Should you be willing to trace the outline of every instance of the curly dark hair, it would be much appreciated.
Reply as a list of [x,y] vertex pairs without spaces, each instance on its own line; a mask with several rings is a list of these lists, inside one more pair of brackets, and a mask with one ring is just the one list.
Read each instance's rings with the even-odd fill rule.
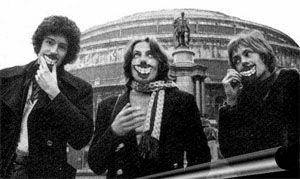
[[124,55],[124,62],[123,66],[125,78],[128,80],[126,86],[129,87],[133,79],[132,73],[131,70],[131,64],[133,57],[133,52],[135,45],[141,42],[145,42],[149,43],[151,53],[155,59],[159,62],[158,65],[158,72],[157,76],[155,80],[162,80],[166,81],[169,80],[168,71],[169,73],[169,68],[168,57],[167,55],[161,46],[156,40],[152,38],[146,37],[147,38],[134,40],[133,41],[129,43],[127,50]]
[[45,18],[42,22],[37,28],[35,32],[32,37],[32,42],[34,49],[35,53],[38,54],[41,48],[42,43],[45,37],[49,35],[61,35],[66,38],[66,39],[68,43],[68,50],[66,55],[62,63],[62,66],[66,65],[66,64],[74,62],[80,49],[80,37],[81,33],[80,30],[75,23],[75,22],[64,16],[50,16]]
[[268,68],[268,70],[272,73],[274,70],[276,66],[276,58],[272,48],[268,41],[266,40],[261,32],[257,30],[243,30],[234,38],[231,40],[227,46],[229,59],[229,65],[234,69],[235,69],[235,65],[232,58],[234,52],[237,51],[240,46],[248,47],[252,49],[254,52],[259,54],[263,62]]

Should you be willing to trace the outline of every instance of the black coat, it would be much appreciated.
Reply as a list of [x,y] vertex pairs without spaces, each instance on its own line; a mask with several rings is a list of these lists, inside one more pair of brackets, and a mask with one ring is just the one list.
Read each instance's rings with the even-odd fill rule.
[[[247,88],[242,92],[237,105],[232,107],[225,106],[220,109],[219,117],[219,141],[221,152],[225,157],[230,157],[266,149],[282,146],[290,148],[290,149],[295,152],[287,154],[291,156],[289,162],[299,166],[299,82],[299,73],[295,70],[282,69],[278,75],[279,76],[274,75],[269,79],[256,86],[254,86]],[[285,158],[289,158],[286,154]]]
[[129,93],[128,91],[120,97],[119,101],[115,109],[114,116],[110,117],[116,102],[117,97],[110,97],[102,101],[99,105],[97,115],[95,135],[88,153],[88,162],[91,169],[97,174],[102,174],[108,169],[107,177],[114,177],[128,178],[147,175],[179,168],[183,168],[184,156],[184,151],[187,151],[187,160],[189,166],[210,161],[211,157],[206,137],[203,131],[198,109],[194,97],[190,94],[178,90],[173,88],[166,90],[164,107],[161,128],[161,133],[159,143],[159,161],[152,163],[148,160],[149,164],[147,168],[144,163],[139,158],[137,142],[135,133],[131,132],[124,137],[120,137],[113,133],[111,126],[114,118],[129,101]]
[[[30,178],[51,177],[55,177],[66,178],[75,176],[76,170],[67,163],[66,147],[67,143],[76,149],[80,149],[88,144],[92,136],[93,131],[92,108],[92,87],[86,82],[74,76],[63,70],[57,71],[58,85],[61,92],[51,101],[45,92],[41,90],[41,97],[35,105],[28,118],[28,141],[29,145],[28,168]],[[23,110],[30,82],[25,83],[27,75],[33,67],[34,62],[24,66],[20,66],[4,69],[0,71],[1,95],[0,103],[1,111],[0,115],[1,129],[1,177],[8,177],[20,135]]]

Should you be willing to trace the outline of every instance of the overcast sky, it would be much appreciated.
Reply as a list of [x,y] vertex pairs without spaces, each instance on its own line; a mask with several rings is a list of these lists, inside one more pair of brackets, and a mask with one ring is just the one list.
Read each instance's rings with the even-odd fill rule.
[[299,23],[300,12],[298,0],[146,0],[56,0],[0,0],[0,69],[16,65],[22,65],[36,59],[31,42],[31,37],[36,28],[46,16],[53,15],[63,15],[67,16],[76,22],[80,29],[83,31],[93,26],[109,22],[134,13],[164,9],[185,8],[190,8],[217,11],[225,14],[272,27],[285,33],[295,40],[298,45],[300,44],[300,21]]

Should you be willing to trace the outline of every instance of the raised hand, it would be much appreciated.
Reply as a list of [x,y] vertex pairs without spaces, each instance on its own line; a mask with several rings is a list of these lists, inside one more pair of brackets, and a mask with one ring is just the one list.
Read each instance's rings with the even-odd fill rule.
[[228,69],[227,72],[226,76],[223,78],[222,83],[224,87],[225,93],[227,97],[227,103],[230,105],[235,105],[237,100],[238,95],[239,95],[241,90],[243,87],[241,81],[241,76],[236,70],[232,69]]
[[132,130],[134,130],[139,127],[143,125],[146,117],[146,113],[143,111],[142,111],[140,107],[132,107],[128,102],[124,107],[119,113],[116,117],[111,126],[113,131],[118,135],[120,136],[124,136],[125,135]]
[[40,55],[38,59],[40,65],[35,76],[35,78],[37,82],[41,88],[43,90],[47,93],[51,100],[55,98],[60,92],[57,81],[56,65],[55,63],[52,67],[52,73],[49,69],[45,60],[45,58],[49,58],[49,57],[41,55]]

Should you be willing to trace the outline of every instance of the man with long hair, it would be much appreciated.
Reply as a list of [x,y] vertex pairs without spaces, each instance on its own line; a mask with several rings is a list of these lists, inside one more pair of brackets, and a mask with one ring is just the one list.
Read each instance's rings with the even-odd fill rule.
[[93,131],[92,110],[92,87],[86,82],[72,75],[64,70],[64,65],[73,62],[76,58],[80,48],[79,44],[80,40],[80,30],[73,21],[63,16],[51,16],[44,19],[37,28],[32,38],[34,50],[38,57],[37,59],[24,66],[18,66],[1,70],[0,72],[1,94],[1,112],[0,116],[1,128],[1,178],[74,178],[76,170],[67,163],[67,156],[66,151],[67,143],[75,149],[80,149],[87,145],[92,136]]
[[143,176],[184,167],[184,152],[186,152],[187,166],[209,162],[211,157],[206,138],[202,128],[199,112],[194,98],[191,94],[178,90],[175,83],[169,79],[168,74],[169,71],[168,58],[160,45],[154,39],[146,38],[144,39],[134,40],[130,45],[124,56],[124,74],[127,80],[126,86],[127,88],[126,92],[119,97],[115,96],[106,98],[99,104],[97,113],[95,134],[88,155],[88,162],[91,169],[97,174],[103,174],[106,170],[108,177],[130,178]]

